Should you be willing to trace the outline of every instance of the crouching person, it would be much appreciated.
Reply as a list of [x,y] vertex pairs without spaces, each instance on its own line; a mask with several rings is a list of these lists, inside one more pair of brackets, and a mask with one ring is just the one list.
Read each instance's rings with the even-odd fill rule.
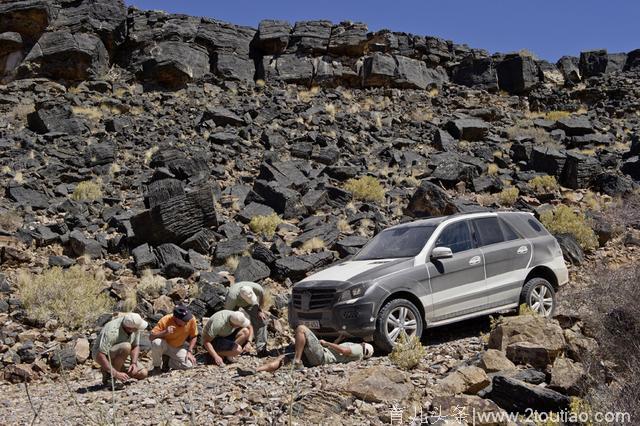
[[100,365],[103,376],[103,384],[109,385],[112,377],[120,382],[126,382],[131,378],[139,380],[146,378],[148,373],[138,362],[140,351],[139,345],[141,332],[147,328],[148,323],[142,319],[140,315],[135,313],[128,313],[110,321],[103,326],[92,348],[92,358]]
[[241,312],[226,310],[222,310],[213,314],[207,322],[203,329],[202,338],[203,345],[215,365],[222,366],[224,365],[223,357],[227,357],[227,361],[233,362],[235,357],[249,350],[249,343],[252,337],[252,330],[249,319]]
[[[326,364],[339,363],[345,363],[370,358],[373,354],[374,350],[372,345],[368,343],[350,343],[348,342],[337,344],[318,339],[312,331],[305,326],[301,325],[295,329],[295,350],[293,358],[294,368],[300,370],[303,366],[312,367]],[[242,376],[247,376],[262,371],[272,372],[291,362],[290,356],[286,355],[282,355],[275,360],[267,363],[255,369],[251,368],[238,368],[238,374]]]
[[196,321],[191,312],[184,306],[175,306],[173,313],[164,316],[151,331],[151,349],[153,364],[152,374],[156,374],[161,371],[163,360],[163,356],[167,356],[169,360],[168,364],[168,368],[173,369],[187,369],[196,365],[196,360],[193,353],[197,340],[198,331]]
[[265,356],[267,352],[267,325],[266,321],[267,317],[266,313],[262,311],[261,307],[264,297],[264,289],[258,283],[247,281],[242,281],[230,286],[226,297],[224,309],[234,311],[242,307],[248,314],[254,332],[257,355],[260,357]]

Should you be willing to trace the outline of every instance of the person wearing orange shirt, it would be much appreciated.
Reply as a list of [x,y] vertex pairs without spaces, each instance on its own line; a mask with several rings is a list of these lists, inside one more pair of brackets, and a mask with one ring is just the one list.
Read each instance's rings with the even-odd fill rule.
[[193,350],[196,344],[198,332],[196,321],[191,312],[184,306],[176,306],[172,314],[165,315],[152,330],[150,338],[151,342],[151,349],[153,365],[153,373],[159,372],[162,366],[162,360],[165,355],[169,357],[169,369],[187,369],[196,365],[196,360],[193,354]]

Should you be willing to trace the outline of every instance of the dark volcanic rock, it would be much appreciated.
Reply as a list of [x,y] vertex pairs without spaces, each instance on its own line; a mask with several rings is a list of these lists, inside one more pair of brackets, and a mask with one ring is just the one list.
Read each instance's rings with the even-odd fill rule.
[[268,266],[264,263],[249,256],[241,257],[234,275],[236,281],[250,281],[257,282],[270,276],[271,272]]
[[101,39],[92,34],[78,33],[73,34],[65,31],[56,31],[43,34],[19,67],[18,74],[22,77],[45,77],[64,80],[75,81],[85,80],[99,77],[105,74],[109,66],[109,55]]
[[520,94],[525,93],[535,86],[538,82],[538,69],[535,62],[532,57],[515,54],[507,55],[497,66],[497,72],[500,89],[508,91],[510,93]]
[[217,225],[217,220],[212,189],[205,187],[185,195],[174,197],[155,206],[131,218],[131,224],[135,233],[135,237],[141,242],[148,242],[154,244],[160,244],[166,242],[180,243],[204,228]]
[[84,120],[74,116],[72,111],[69,105],[55,102],[56,101],[46,101],[36,105],[36,110],[28,115],[28,124],[30,129],[39,133],[47,133],[54,132],[65,133],[71,135],[78,135],[86,132],[88,128]]
[[584,253],[582,249],[574,237],[570,234],[560,234],[555,236],[562,250],[563,255],[565,259],[569,262],[574,265],[581,265],[584,261]]
[[284,52],[288,45],[291,28],[290,24],[286,21],[278,20],[264,20],[260,22],[258,29],[258,46],[264,54],[271,55],[279,54]]
[[449,121],[446,126],[447,129],[454,138],[470,141],[479,141],[485,138],[488,134],[490,128],[487,123],[480,119],[470,118],[466,119],[461,119]]
[[597,159],[577,153],[569,151],[566,155],[566,160],[560,179],[560,183],[566,187],[574,189],[590,187],[601,171],[601,166]]
[[496,68],[492,59],[488,57],[476,57],[469,55],[462,60],[460,64],[453,68],[452,75],[452,81],[465,86],[481,88],[490,91],[498,91],[498,80]]
[[406,210],[406,214],[416,218],[448,215],[457,213],[458,209],[451,198],[446,193],[443,189],[431,182],[423,180],[411,199]]
[[492,391],[488,396],[502,408],[508,411],[523,413],[528,409],[540,412],[559,412],[568,409],[570,402],[569,397],[553,390],[538,386],[531,385],[519,380],[499,375],[493,377],[492,386]]

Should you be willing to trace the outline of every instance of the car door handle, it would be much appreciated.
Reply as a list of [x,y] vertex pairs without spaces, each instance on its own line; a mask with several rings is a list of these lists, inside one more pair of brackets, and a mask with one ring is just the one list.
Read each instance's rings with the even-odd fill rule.
[[473,256],[469,261],[469,265],[476,265],[480,263],[481,261],[481,257],[479,256]]
[[528,253],[528,247],[524,246],[518,247],[517,254],[524,254]]

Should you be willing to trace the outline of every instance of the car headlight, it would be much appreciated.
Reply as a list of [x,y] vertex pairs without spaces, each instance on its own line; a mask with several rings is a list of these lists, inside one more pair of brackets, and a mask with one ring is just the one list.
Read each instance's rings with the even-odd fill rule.
[[342,302],[344,301],[358,298],[364,295],[365,291],[365,285],[361,283],[354,286],[342,292],[339,301]]

